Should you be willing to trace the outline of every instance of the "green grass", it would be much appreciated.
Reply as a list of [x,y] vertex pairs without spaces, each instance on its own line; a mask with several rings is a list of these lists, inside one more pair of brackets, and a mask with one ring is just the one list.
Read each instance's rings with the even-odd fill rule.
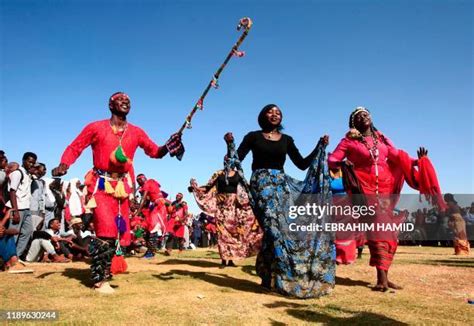
[[465,302],[466,297],[474,297],[474,261],[472,257],[459,258],[452,255],[452,248],[400,247],[390,274],[391,279],[405,288],[399,291],[383,293],[373,292],[370,288],[375,280],[375,270],[368,265],[368,253],[353,265],[337,267],[337,286],[331,295],[319,299],[297,300],[262,291],[259,286],[259,279],[255,274],[254,257],[238,262],[238,268],[219,269],[220,260],[217,252],[202,249],[168,257],[161,255],[150,261],[133,258],[127,259],[130,272],[115,277],[111,283],[116,289],[116,293],[108,296],[99,294],[90,289],[89,271],[86,263],[52,264],[33,264],[34,274],[13,275],[0,272],[0,309],[59,310],[59,323],[66,324],[215,324],[248,325],[261,324],[274,325],[319,323],[332,325],[345,324],[385,324],[389,325],[410,324],[472,324],[474,317],[474,306]]

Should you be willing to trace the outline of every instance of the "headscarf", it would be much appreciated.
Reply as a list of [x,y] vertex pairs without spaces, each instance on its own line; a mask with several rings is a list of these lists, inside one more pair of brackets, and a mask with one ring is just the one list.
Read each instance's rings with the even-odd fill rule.
[[[367,108],[360,106],[359,106],[350,114],[349,121],[349,126],[350,130],[346,133],[346,137],[354,139],[361,139],[362,137],[361,133],[355,128],[354,122],[355,116],[361,112],[365,112],[371,116],[370,112]],[[371,125],[370,127],[372,131],[378,135],[380,134],[375,132],[379,131],[375,127],[373,123],[373,121],[371,121]]]
[[[266,113],[275,107],[279,110],[281,115],[281,119],[283,119],[283,114],[281,110],[277,105],[273,104],[269,104],[265,106],[264,106],[262,110],[260,112],[258,116],[258,123],[262,130],[266,130],[270,128],[270,126],[268,120],[266,116]],[[282,130],[284,128],[283,127],[280,122],[280,124],[281,125],[277,126],[278,131]]]

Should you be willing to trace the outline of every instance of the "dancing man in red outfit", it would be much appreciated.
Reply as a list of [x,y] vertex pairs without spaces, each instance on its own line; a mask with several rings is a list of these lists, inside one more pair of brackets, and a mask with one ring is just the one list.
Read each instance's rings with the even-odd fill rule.
[[91,195],[88,206],[94,210],[94,222],[97,238],[91,244],[91,254],[92,258],[91,271],[95,289],[103,293],[110,293],[114,291],[108,282],[111,276],[110,271],[111,261],[115,251],[115,242],[120,233],[120,245],[127,246],[130,242],[129,209],[129,202],[134,192],[134,177],[133,160],[137,147],[142,148],[146,154],[152,158],[162,158],[169,152],[171,156],[181,158],[184,152],[180,134],[173,134],[163,147],[156,145],[141,128],[127,122],[127,116],[130,111],[130,98],[124,92],[117,92],[110,97],[109,106],[111,113],[110,119],[93,122],[87,125],[72,143],[67,147],[62,156],[59,166],[52,170],[53,176],[62,176],[66,174],[68,169],[77,159],[85,148],[91,145],[93,157],[93,168],[86,176],[85,182]]

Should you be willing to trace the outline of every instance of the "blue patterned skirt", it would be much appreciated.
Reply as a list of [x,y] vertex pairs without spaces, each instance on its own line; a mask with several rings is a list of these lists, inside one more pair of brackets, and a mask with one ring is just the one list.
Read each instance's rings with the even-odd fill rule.
[[[332,291],[335,284],[335,263],[336,253],[334,243],[330,235],[323,232],[307,232],[303,237],[294,235],[289,230],[289,224],[295,221],[289,218],[289,205],[294,205],[296,198],[314,185],[319,183],[307,177],[305,181],[298,181],[286,175],[283,171],[270,169],[259,169],[253,172],[250,182],[250,187],[254,200],[254,211],[264,232],[262,248],[257,257],[256,270],[262,281],[262,285],[284,295],[300,298],[316,298],[327,294]],[[310,168],[309,175],[314,169]]]

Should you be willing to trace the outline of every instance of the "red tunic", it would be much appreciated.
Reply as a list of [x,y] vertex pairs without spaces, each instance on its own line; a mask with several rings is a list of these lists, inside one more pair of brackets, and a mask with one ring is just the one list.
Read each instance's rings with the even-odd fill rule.
[[160,184],[156,181],[152,179],[148,179],[145,183],[141,189],[143,192],[147,192],[147,196],[154,205],[153,209],[146,214],[144,213],[146,220],[147,230],[150,232],[154,230],[157,224],[160,224],[161,232],[164,233],[166,232],[166,227],[167,209],[165,205],[165,201],[163,200],[163,196],[160,188]]
[[[133,181],[134,179],[133,165],[131,163],[121,164],[115,164],[110,161],[110,156],[120,144],[120,138],[122,135],[121,145],[125,154],[132,163],[137,148],[139,147],[143,149],[147,155],[153,158],[159,158],[159,153],[160,147],[154,143],[142,129],[129,123],[125,131],[115,134],[108,119],[89,123],[66,149],[61,158],[61,163],[70,166],[74,163],[81,154],[84,149],[90,145],[92,149],[94,168],[109,172],[125,173],[129,173]],[[119,200],[103,191],[98,190],[94,195],[97,205],[94,211],[94,224],[97,236],[111,238],[116,238],[118,233],[117,227],[115,223],[115,218],[119,212]],[[127,246],[130,242],[129,211],[129,199],[120,199],[120,212],[127,224],[127,231],[121,236],[121,244]],[[98,175],[93,175],[88,182],[88,191],[93,194]],[[111,184],[114,189],[117,183],[112,181]],[[131,191],[127,186],[126,190]]]
[[147,155],[153,158],[159,158],[159,151],[160,147],[154,143],[142,129],[129,123],[125,132],[120,132],[115,135],[108,119],[89,123],[70,145],[66,149],[61,158],[61,163],[65,164],[68,166],[72,165],[80,155],[84,149],[90,145],[92,149],[94,167],[103,171],[120,173],[131,172],[133,168],[131,164],[125,164],[115,165],[109,161],[110,155],[120,145],[119,138],[123,133],[122,142],[122,147],[127,157],[133,160],[136,150],[139,147],[143,149]]
[[185,229],[185,225],[187,220],[188,210],[187,203],[183,201],[179,202],[180,203],[173,202],[169,221],[168,220],[167,231],[170,233],[174,234],[175,237],[182,238],[184,237]]

